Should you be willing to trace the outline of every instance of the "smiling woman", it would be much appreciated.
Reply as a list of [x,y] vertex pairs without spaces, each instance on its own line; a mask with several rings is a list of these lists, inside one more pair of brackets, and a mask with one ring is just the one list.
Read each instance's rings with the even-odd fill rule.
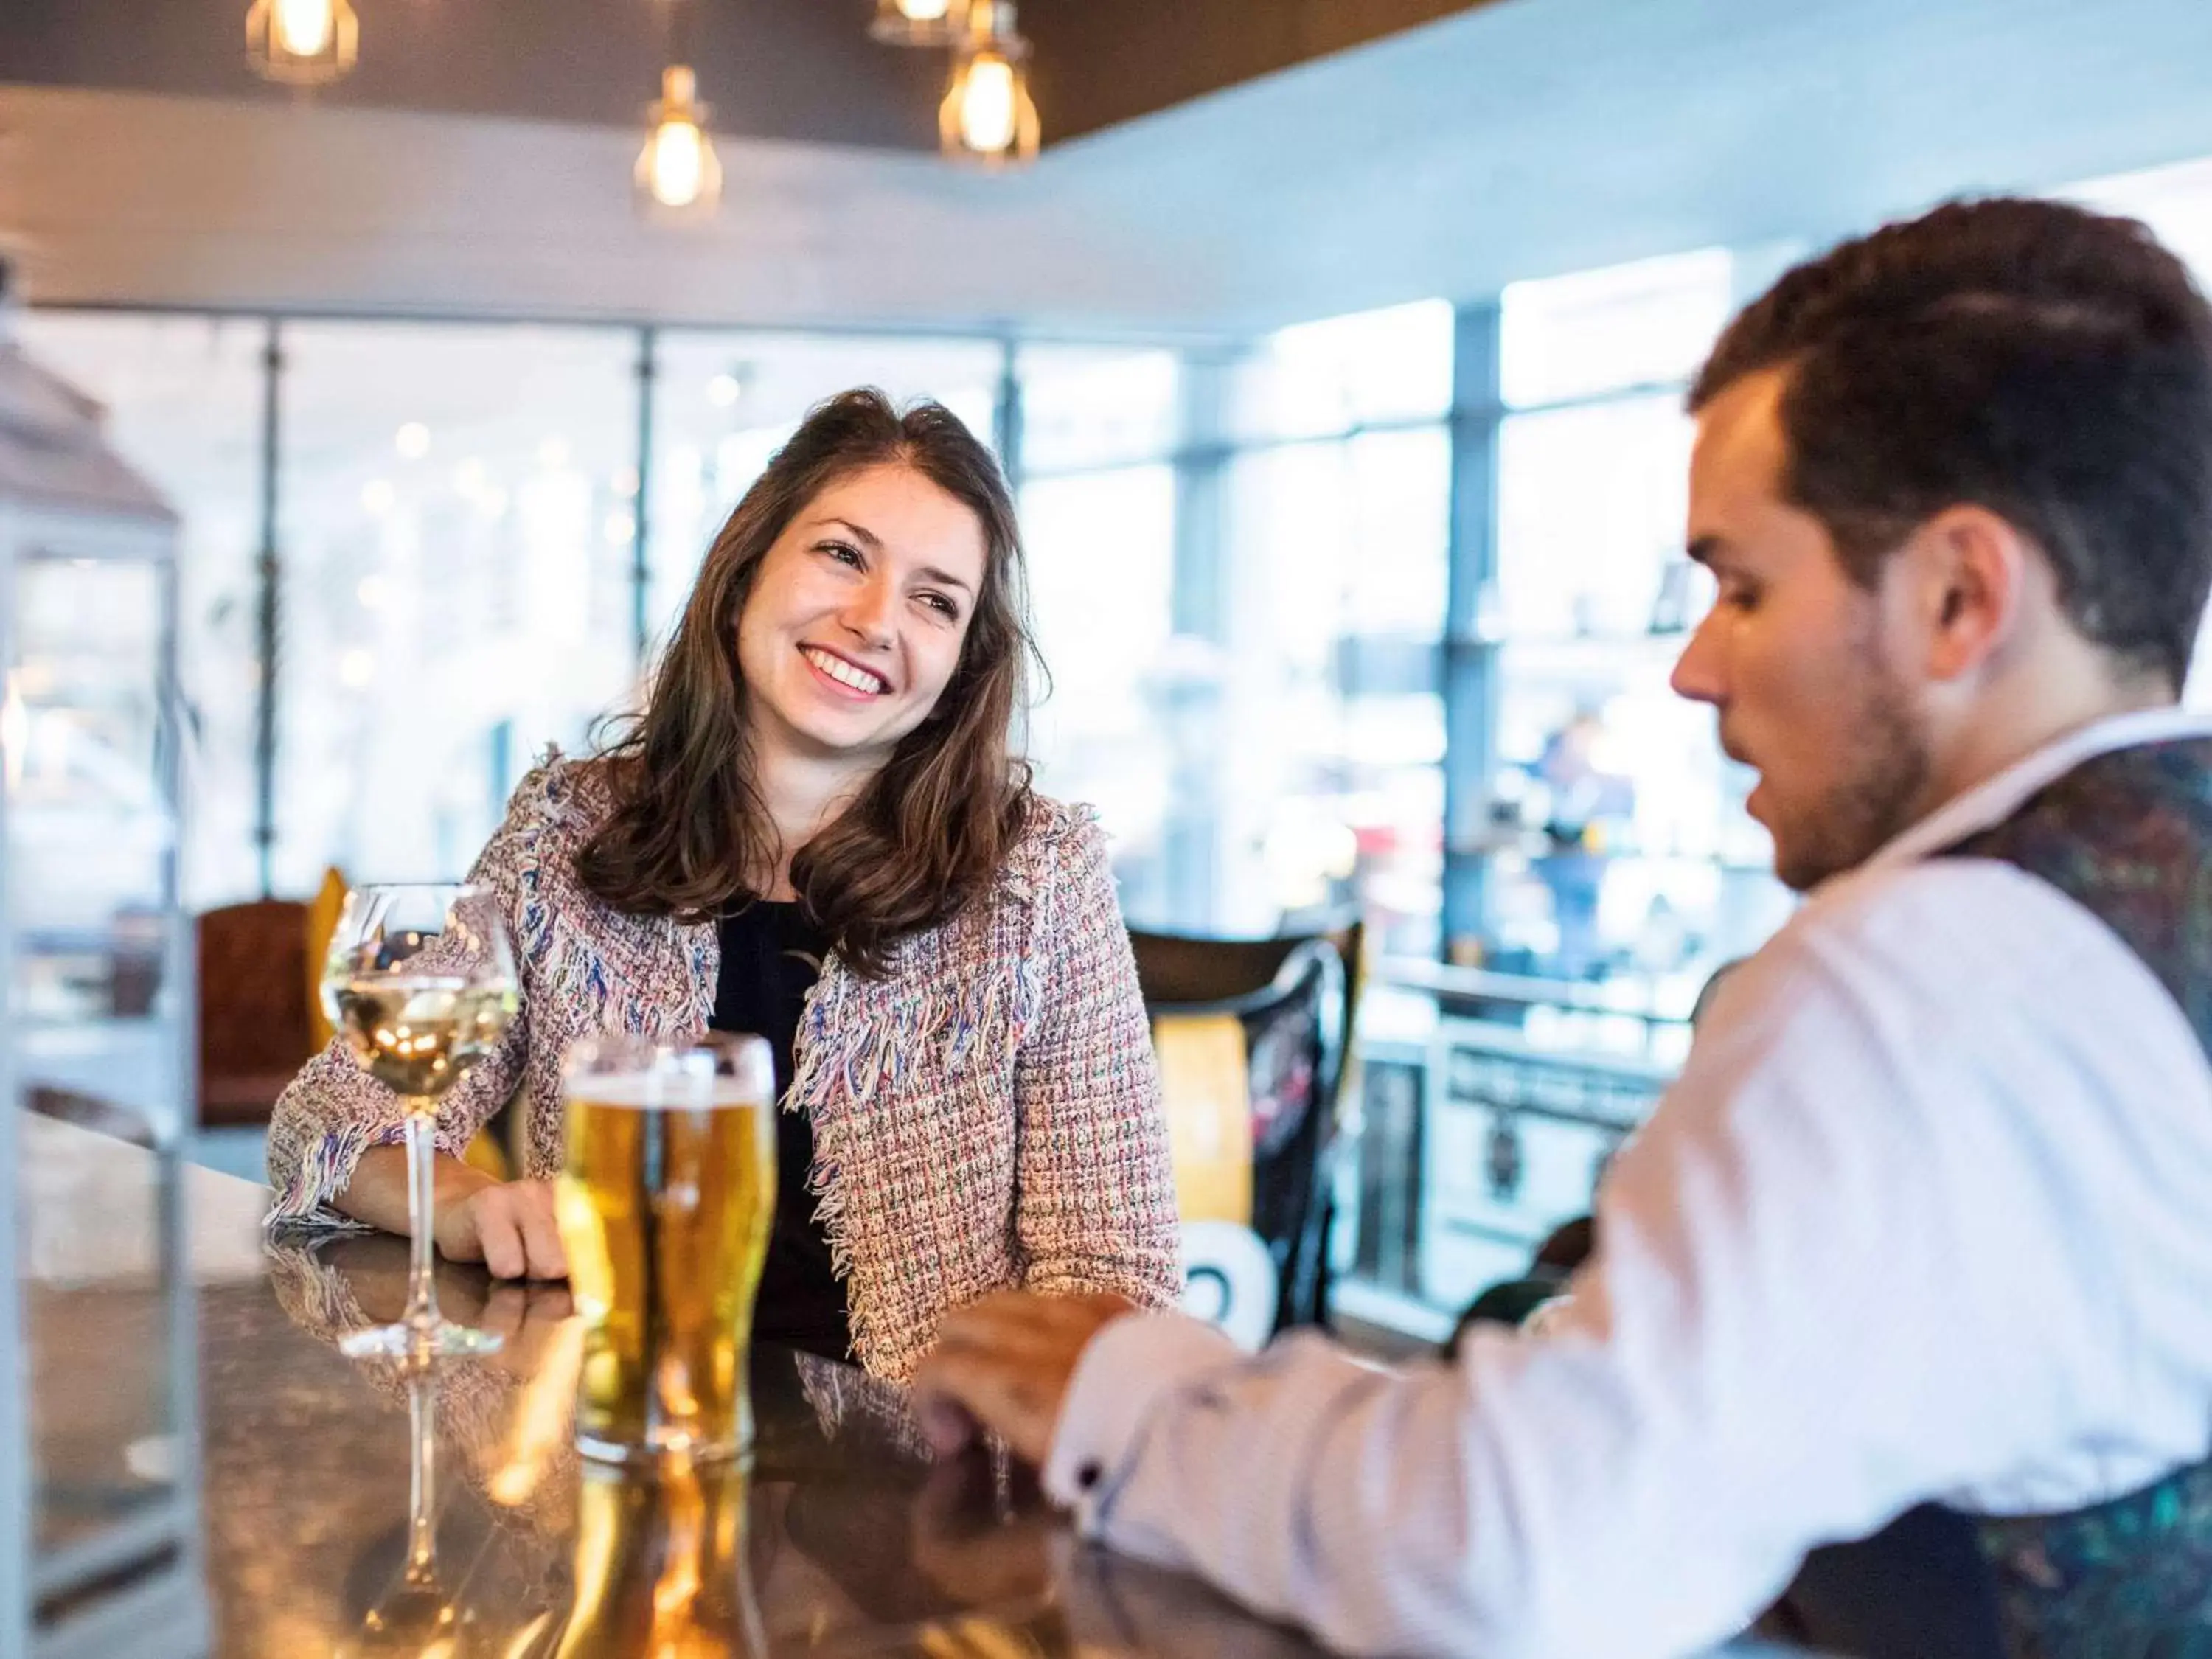
[[[878,392],[853,392],[818,406],[736,507],[707,556],[641,714],[592,759],[550,762],[526,778],[473,876],[505,896],[522,958],[523,1011],[506,1043],[443,1103],[436,1230],[441,1249],[508,1275],[563,1272],[546,1182],[561,1161],[560,1064],[573,1041],[605,1030],[672,1036],[708,1026],[765,1036],[778,1060],[779,1199],[755,1332],[903,1377],[929,1346],[942,1313],[999,1288],[1111,1293],[1161,1307],[1179,1291],[1176,1222],[1154,1060],[1102,838],[1090,814],[1035,796],[1009,739],[1030,657],[1018,526],[997,464],[954,416],[933,403],[897,410]],[[398,1103],[335,1052],[313,1061],[279,1104],[270,1141],[279,1224],[403,1226]],[[495,1184],[459,1160],[460,1148],[520,1083],[527,1130],[525,1181]]]

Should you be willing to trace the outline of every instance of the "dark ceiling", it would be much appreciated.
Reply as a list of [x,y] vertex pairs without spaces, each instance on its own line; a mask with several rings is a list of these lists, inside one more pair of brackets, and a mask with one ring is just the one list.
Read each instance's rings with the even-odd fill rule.
[[1023,29],[1036,44],[1032,77],[1048,141],[1073,137],[1495,0],[1024,0],[1019,14]]
[[[932,147],[944,56],[882,47],[866,38],[872,0],[354,0],[362,39],[358,70],[340,85],[310,94],[265,85],[245,65],[242,0],[5,0],[0,6],[0,82],[281,100],[309,96],[337,103],[612,125],[636,123],[656,91],[673,18],[683,20],[718,130],[750,137],[900,149]],[[1019,21],[1037,47],[1034,76],[1048,143],[1073,137],[1467,8],[1474,0],[1024,0]]]

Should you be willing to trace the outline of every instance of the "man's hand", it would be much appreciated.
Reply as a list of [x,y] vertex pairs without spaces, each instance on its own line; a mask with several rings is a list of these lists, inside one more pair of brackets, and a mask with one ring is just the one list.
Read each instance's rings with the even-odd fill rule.
[[543,1180],[486,1184],[451,1202],[438,1205],[434,1228],[434,1239],[441,1253],[453,1261],[482,1261],[498,1279],[556,1279],[565,1277],[568,1269],[556,1222],[551,1184]]
[[940,1453],[957,1450],[982,1430],[1001,1435],[1017,1455],[1040,1466],[1049,1452],[1068,1387],[1085,1349],[1099,1328],[1136,1310],[1128,1299],[1109,1292],[1055,1297],[1024,1292],[1000,1292],[946,1316],[933,1352],[924,1358],[914,1379],[915,1403],[923,1428]]
[[936,1588],[964,1607],[1001,1607],[1047,1594],[1052,1583],[1051,1543],[1060,1525],[1051,1510],[1040,1501],[1034,1480],[1017,1468],[1011,1513],[1003,1512],[989,1456],[975,1448],[940,1461],[915,1498],[910,1514],[909,1556],[915,1568]]

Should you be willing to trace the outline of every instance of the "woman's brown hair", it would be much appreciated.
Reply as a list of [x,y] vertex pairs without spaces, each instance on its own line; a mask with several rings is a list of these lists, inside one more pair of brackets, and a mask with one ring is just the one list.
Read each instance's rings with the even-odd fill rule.
[[793,857],[789,877],[805,908],[849,965],[866,975],[883,973],[896,940],[946,921],[988,888],[1026,824],[1031,802],[1029,767],[1009,749],[1035,649],[1027,623],[1022,551],[1012,501],[996,460],[954,415],[933,401],[899,410],[879,390],[843,392],[815,407],[740,501],[709,549],[677,629],[659,663],[644,711],[603,751],[617,805],[576,857],[577,877],[588,892],[623,912],[704,921],[760,896],[750,881],[777,868],[779,844],[753,779],[747,743],[747,693],[737,664],[735,628],[764,556],[806,503],[843,477],[882,465],[906,465],[969,507],[981,524],[987,550],[983,575],[957,669],[931,715],[902,740],[856,800]]

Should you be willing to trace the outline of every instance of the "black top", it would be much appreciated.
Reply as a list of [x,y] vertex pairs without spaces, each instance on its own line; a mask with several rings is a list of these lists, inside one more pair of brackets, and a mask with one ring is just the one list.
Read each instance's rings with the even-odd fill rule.
[[[813,1154],[812,1125],[804,1113],[780,1109],[775,1113],[778,1158],[776,1209],[756,1304],[753,1328],[757,1340],[783,1343],[840,1361],[849,1358],[850,1334],[846,1290],[833,1274],[827,1235],[812,1216],[817,1200],[805,1185]],[[805,997],[817,979],[827,945],[794,902],[756,902],[719,922],[721,965],[711,1028],[720,1031],[757,1034],[769,1042],[773,1054],[777,1101],[781,1103],[793,1080],[796,1036]]]

